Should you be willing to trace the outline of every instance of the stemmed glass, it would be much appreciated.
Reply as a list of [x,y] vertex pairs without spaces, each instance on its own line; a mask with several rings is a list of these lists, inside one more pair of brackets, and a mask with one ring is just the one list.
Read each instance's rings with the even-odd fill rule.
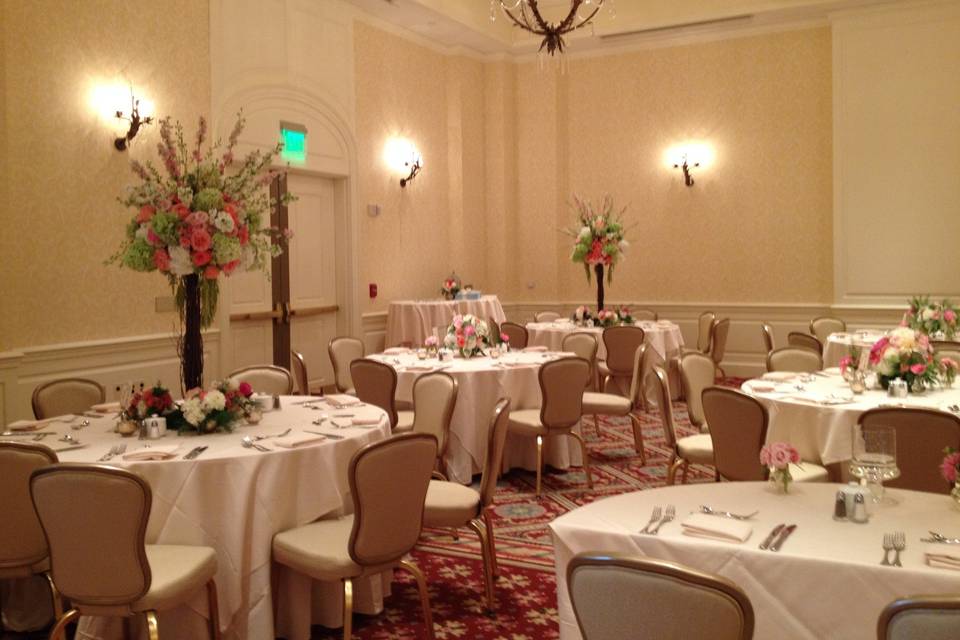
[[853,427],[853,453],[850,469],[851,475],[865,480],[870,488],[874,504],[896,504],[896,500],[886,495],[882,482],[896,479],[901,475],[896,463],[896,431],[894,427],[886,425],[869,426],[865,428],[860,423]]

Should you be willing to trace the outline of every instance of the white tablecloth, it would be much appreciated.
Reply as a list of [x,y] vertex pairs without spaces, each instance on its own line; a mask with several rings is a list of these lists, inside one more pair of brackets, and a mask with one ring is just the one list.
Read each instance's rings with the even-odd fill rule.
[[[351,456],[364,445],[389,436],[389,425],[385,412],[373,406],[351,407],[349,413],[381,418],[378,427],[335,430],[345,438],[294,449],[280,449],[268,439],[261,442],[275,451],[263,453],[240,446],[243,435],[278,434],[292,426],[294,436],[304,429],[334,431],[311,424],[318,416],[342,412],[313,410],[299,404],[305,397],[281,397],[283,410],[267,412],[259,425],[239,427],[233,433],[198,436],[178,436],[172,431],[158,441],[123,438],[112,432],[113,419],[92,419],[90,426],[74,432],[66,425],[57,423],[46,429],[77,436],[86,447],[57,453],[62,462],[94,462],[116,444],[127,444],[127,454],[146,445],[180,445],[179,458],[167,461],[127,462],[119,455],[108,463],[138,472],[150,485],[154,499],[146,535],[147,543],[212,546],[217,552],[220,623],[225,638],[274,639],[270,587],[270,559],[274,534],[338,512],[352,511],[347,472]],[[308,640],[310,621],[337,628],[342,620],[339,585],[313,583],[290,575],[284,570],[281,574],[280,631],[289,640]],[[181,638],[206,637],[206,592],[186,606],[160,614],[161,633],[166,637]],[[117,618],[84,618],[77,638],[122,638],[122,622]],[[382,611],[383,580],[372,580],[362,585],[359,605],[370,613]],[[181,455],[200,445],[210,447],[195,460],[183,460]],[[54,448],[64,446],[50,435],[44,442]]]
[[[413,354],[394,356],[375,355],[371,356],[393,366],[398,372],[397,400],[412,402],[414,380],[430,371],[410,370],[411,366],[431,365],[434,370],[442,369],[458,380],[458,396],[452,419],[450,441],[445,458],[449,479],[465,484],[471,483],[473,474],[481,473],[486,456],[489,423],[497,400],[501,397],[509,397],[512,402],[512,410],[540,407],[540,392],[538,374],[540,365],[552,358],[560,357],[559,353],[528,353],[512,352],[497,359],[481,357],[467,359],[457,358],[441,363],[435,359],[421,361]],[[512,435],[508,436],[504,454],[503,471],[518,467],[536,470],[536,453],[535,438]],[[579,446],[573,446],[569,437],[550,438],[546,448],[546,462],[554,467],[563,469],[582,464]]]
[[[741,387],[743,391],[757,398],[767,407],[770,419],[767,442],[788,441],[796,447],[804,460],[826,464],[831,464],[848,460],[852,458],[852,429],[861,413],[869,409],[885,405],[900,405],[941,409],[960,402],[960,389],[935,390],[901,399],[889,398],[883,390],[871,390],[854,397],[849,390],[849,385],[837,374],[817,374],[807,382],[797,381],[775,384],[776,391],[759,393],[754,388],[754,384],[772,384],[768,382],[746,381]],[[840,404],[824,404],[832,401],[849,397],[850,401]],[[804,390],[795,388],[798,383]]]
[[[569,600],[565,574],[570,560],[576,553],[593,551],[623,553],[671,561],[728,578],[745,590],[756,613],[756,639],[821,640],[825,639],[872,640],[876,637],[876,622],[882,609],[894,599],[910,594],[956,594],[960,588],[960,573],[926,566],[920,541],[930,528],[950,536],[960,535],[960,517],[949,496],[900,490],[887,490],[900,504],[878,508],[867,524],[832,521],[835,494],[841,485],[818,483],[792,485],[789,495],[778,495],[769,483],[712,483],[674,486],[610,497],[571,511],[551,523],[555,549],[561,640],[581,638]],[[753,533],[745,543],[737,544],[681,535],[680,520],[701,505],[741,513],[761,511],[753,520]],[[905,531],[908,548],[901,555],[903,568],[881,566],[883,533]],[[657,537],[634,534],[645,525],[654,506],[676,505],[678,519],[664,526]],[[777,523],[794,523],[799,526],[778,553],[758,550],[758,545]]]
[[385,342],[387,347],[396,346],[408,341],[415,346],[421,345],[426,337],[433,334],[433,328],[437,328],[441,338],[445,332],[455,314],[471,314],[486,321],[491,317],[499,323],[507,320],[497,295],[484,295],[476,300],[458,300],[392,301],[388,307],[387,326]]
[[850,354],[851,347],[861,348],[861,357],[865,359],[869,355],[869,351],[875,342],[885,335],[884,331],[868,330],[863,330],[851,333],[834,333],[829,335],[824,346],[823,361],[826,368],[838,366],[842,358]]

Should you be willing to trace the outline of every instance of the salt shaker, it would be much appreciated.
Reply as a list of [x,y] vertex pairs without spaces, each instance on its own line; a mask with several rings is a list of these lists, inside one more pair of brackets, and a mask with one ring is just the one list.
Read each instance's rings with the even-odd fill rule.
[[846,520],[847,518],[846,501],[844,493],[841,489],[836,495],[835,508],[833,519],[836,520]]
[[869,520],[867,515],[865,501],[863,493],[857,493],[854,500],[854,510],[851,518],[853,522],[860,523],[865,523]]

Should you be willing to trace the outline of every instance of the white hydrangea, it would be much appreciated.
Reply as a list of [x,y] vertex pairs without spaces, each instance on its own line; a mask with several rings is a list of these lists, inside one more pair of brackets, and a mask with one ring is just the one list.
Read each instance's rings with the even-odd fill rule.
[[226,399],[223,393],[217,390],[212,390],[207,393],[202,400],[201,405],[206,411],[223,410],[225,407]]
[[592,232],[590,228],[586,226],[582,226],[579,234],[579,238],[584,239],[588,238],[592,236]]
[[148,232],[148,225],[144,223],[139,226],[135,233],[135,237],[139,239],[147,240]]
[[237,378],[233,377],[234,378],[229,378],[226,382],[226,386],[229,391],[238,391],[240,382]]
[[232,233],[235,226],[233,218],[225,211],[216,211],[213,216],[213,224],[217,229],[226,234]]
[[204,419],[207,412],[202,408],[200,399],[196,397],[183,401],[181,408],[185,420],[193,426],[199,426]]
[[168,250],[170,257],[170,270],[175,275],[182,276],[191,274],[194,269],[189,251],[183,247],[177,246],[170,246]]

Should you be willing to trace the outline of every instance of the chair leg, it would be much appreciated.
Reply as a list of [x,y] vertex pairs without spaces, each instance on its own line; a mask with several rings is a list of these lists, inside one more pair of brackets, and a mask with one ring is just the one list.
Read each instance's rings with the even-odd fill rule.
[[435,640],[435,636],[433,627],[432,614],[426,582],[422,573],[416,565],[409,561],[405,560],[401,560],[400,565],[414,576],[417,582],[418,588],[420,595],[426,629],[426,637],[430,640]]
[[459,536],[457,528],[453,527],[450,528],[450,533],[454,542],[459,541]]
[[495,609],[495,604],[493,586],[492,566],[490,558],[490,549],[488,541],[486,537],[486,529],[483,523],[478,519],[474,519],[469,522],[469,526],[475,531],[480,541],[482,554],[485,592],[485,596],[487,604],[487,610],[492,613]]
[[66,640],[65,628],[67,624],[79,617],[79,612],[75,609],[71,609],[58,619],[50,633],[49,640]]
[[682,473],[681,480],[682,484],[686,484],[688,479],[689,462],[684,459],[682,467]]
[[684,461],[676,456],[674,453],[669,464],[668,470],[667,485],[671,485],[675,484],[675,480],[677,471],[684,463]]
[[276,637],[279,599],[280,564],[271,558],[270,575],[271,601],[274,637]]
[[536,463],[537,467],[536,474],[536,497],[538,500],[541,496],[542,470],[543,466],[543,436],[539,435],[536,437],[537,455],[537,459]]
[[[207,582],[208,609],[209,617],[209,628],[211,640],[220,640],[219,611],[217,588],[215,581],[212,579]],[[275,591],[272,595],[274,600],[277,600]],[[274,611],[274,620],[276,616],[276,611]],[[276,609],[276,604],[273,608]]]
[[352,640],[352,623],[353,601],[353,585],[351,577],[343,580],[343,640]]
[[58,619],[63,616],[63,602],[58,590],[55,585],[49,572],[44,572],[43,575],[46,579],[51,593],[52,600],[55,618]]
[[601,434],[600,429],[600,422],[599,417],[597,414],[593,414],[594,421],[595,425],[595,429],[597,437],[600,437]]
[[578,441],[581,449],[583,466],[586,473],[588,485],[589,489],[593,489],[593,482],[591,468],[590,470],[589,458],[586,444],[581,435],[571,431],[567,432]]
[[646,462],[645,449],[643,440],[642,427],[639,419],[632,411],[629,415],[632,424],[635,443],[635,449],[640,457],[641,466],[645,466]]
[[148,636],[148,640],[159,640],[159,633],[158,622],[156,612],[152,610],[149,610],[144,613],[147,622]]
[[482,516],[487,530],[487,539],[490,551],[492,574],[496,577],[500,576],[498,563],[496,553],[494,531],[492,517],[489,513],[484,512]]

